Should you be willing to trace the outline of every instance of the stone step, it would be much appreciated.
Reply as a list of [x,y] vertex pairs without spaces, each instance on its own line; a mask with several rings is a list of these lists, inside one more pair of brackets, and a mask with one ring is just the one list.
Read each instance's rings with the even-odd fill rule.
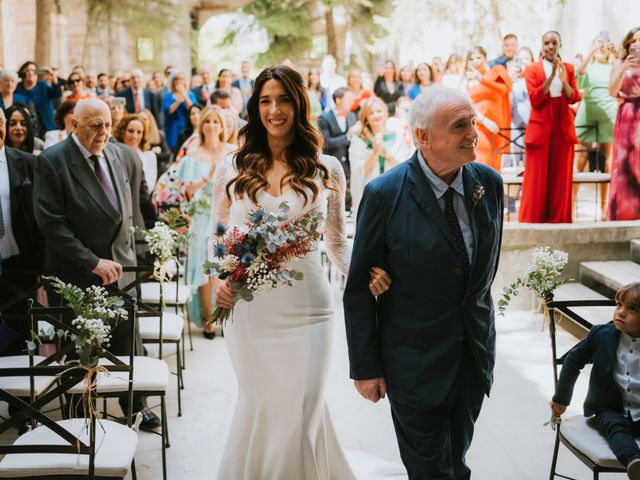
[[630,261],[594,261],[590,262],[580,262],[580,279],[582,283],[588,286],[594,286],[601,284],[614,291],[627,284],[634,282],[640,281],[640,264]]
[[635,239],[630,241],[630,257],[633,262],[640,263],[640,239]]
[[[554,297],[554,301],[593,300],[606,300],[607,297],[592,289],[580,283],[572,282],[563,285],[556,290]],[[605,323],[611,320],[611,313],[608,311],[609,307],[571,307],[571,310],[593,325]],[[558,314],[556,317],[557,326],[567,331],[579,340],[581,340],[588,334],[588,330],[585,326],[562,314]]]
[[554,295],[554,301],[588,300],[605,300],[607,297],[580,283],[572,282],[563,285],[557,289]]

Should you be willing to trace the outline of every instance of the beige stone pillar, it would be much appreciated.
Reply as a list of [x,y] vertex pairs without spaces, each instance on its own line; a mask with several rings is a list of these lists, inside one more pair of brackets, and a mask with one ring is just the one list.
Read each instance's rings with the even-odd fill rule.
[[15,5],[15,0],[0,0],[0,64],[5,68],[16,69],[18,60],[16,46],[16,28]]

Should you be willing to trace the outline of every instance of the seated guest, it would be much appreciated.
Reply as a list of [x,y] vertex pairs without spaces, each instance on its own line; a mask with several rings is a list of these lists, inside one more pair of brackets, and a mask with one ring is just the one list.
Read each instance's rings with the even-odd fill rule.
[[640,282],[635,282],[622,287],[617,292],[615,297],[617,306],[613,315],[613,321],[606,324],[593,326],[586,338],[565,355],[560,375],[551,404],[552,413],[559,418],[565,411],[572,399],[574,386],[580,372],[588,363],[593,364],[589,381],[589,388],[584,404],[584,416],[592,418],[601,435],[605,437],[610,448],[620,463],[625,466],[630,480],[640,480],[640,448],[637,441],[640,436],[640,401],[638,397],[637,389],[640,384],[640,368],[638,368],[638,343],[640,343]]
[[170,87],[170,91],[165,94],[163,100],[162,108],[164,120],[164,130],[168,146],[174,152],[178,149],[177,140],[179,133],[184,129],[188,122],[188,110],[192,104],[197,103],[196,97],[192,92],[187,90],[186,79],[183,73],[179,72],[175,72],[171,74]]
[[324,152],[337,158],[340,162],[345,172],[347,182],[346,201],[346,207],[348,211],[351,206],[351,201],[349,187],[350,170],[349,157],[349,146],[352,134],[351,128],[357,123],[357,116],[350,110],[353,97],[348,88],[340,87],[333,92],[333,100],[335,107],[321,115],[318,122],[320,131],[324,138]]
[[12,70],[5,70],[0,73],[0,109],[4,110],[16,103],[21,103],[25,105],[29,105],[29,99],[23,95],[15,94],[16,86],[17,88],[18,77],[17,73]]
[[352,104],[351,111],[357,114],[359,110],[362,101],[372,96],[372,92],[364,87],[363,84],[362,72],[359,70],[353,70],[348,74],[347,81],[347,86],[354,99]]
[[45,132],[56,128],[54,120],[54,109],[51,101],[59,99],[63,93],[55,71],[44,67],[42,71],[47,72],[49,81],[38,81],[37,66],[34,62],[28,61],[21,66],[18,72],[21,81],[16,88],[15,93],[28,98],[35,106],[40,124],[35,128],[39,132]]
[[216,84],[216,90],[226,90],[229,94],[231,100],[231,104],[238,112],[242,112],[244,108],[244,102],[243,95],[239,88],[232,86],[233,76],[230,70],[226,69],[220,70]]
[[489,62],[489,67],[492,68],[497,65],[501,65],[503,67],[508,70],[512,65],[518,51],[518,38],[514,33],[510,33],[504,36],[502,45],[503,53],[502,55],[494,59]]
[[143,110],[146,109],[150,110],[155,116],[155,100],[153,92],[143,86],[142,79],[142,71],[139,69],[135,69],[130,72],[130,86],[122,90],[115,95],[119,97],[125,98],[126,102],[125,106],[128,113],[138,113]]
[[72,129],[73,111],[77,102],[73,100],[66,100],[56,109],[55,118],[58,129],[47,132],[45,138],[44,149],[45,149],[62,141],[71,133]]
[[352,208],[353,213],[357,210],[365,186],[368,182],[394,167],[400,162],[405,160],[408,156],[401,135],[388,129],[387,122],[389,115],[385,104],[380,98],[372,97],[361,104],[361,108],[359,116],[360,131],[352,136],[348,154],[350,169]]
[[[5,145],[6,131],[6,120],[4,112],[0,109],[0,314],[26,314],[27,310],[27,300],[34,297],[37,286],[37,276],[41,271],[44,247],[44,241],[35,222],[32,201],[32,171],[36,158],[30,154]],[[27,321],[7,320],[3,323],[0,315],[0,355],[16,355],[24,353],[25,341],[30,338],[29,332],[30,328]]]
[[411,100],[414,100],[417,96],[428,88],[433,85],[434,81],[434,77],[432,69],[427,63],[420,63],[416,68],[416,83],[408,91],[408,95]]
[[44,148],[44,142],[35,136],[34,127],[31,118],[30,112],[27,107],[21,104],[14,104],[6,110],[5,115],[7,119],[7,128],[6,145],[10,147],[30,153],[38,153]]
[[138,114],[127,114],[119,123],[114,135],[116,139],[135,150],[142,162],[145,180],[149,190],[153,190],[155,184],[157,179],[157,158],[155,153],[149,150],[148,138],[148,133],[143,120]]
[[63,95],[63,100],[72,100],[76,102],[80,100],[90,98],[93,96],[89,90],[85,88],[84,82],[83,78],[79,72],[73,72],[68,78],[67,82],[67,86],[70,90]]
[[404,88],[399,80],[398,74],[394,61],[388,60],[384,63],[384,68],[382,72],[377,78],[374,85],[374,93],[384,101],[387,106],[388,114],[393,115],[395,112],[395,103],[397,99],[405,95]]

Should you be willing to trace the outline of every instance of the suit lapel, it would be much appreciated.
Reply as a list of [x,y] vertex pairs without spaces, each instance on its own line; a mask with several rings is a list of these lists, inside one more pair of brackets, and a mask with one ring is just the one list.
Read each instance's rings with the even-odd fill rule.
[[108,147],[104,149],[103,154],[104,154],[111,171],[113,183],[120,205],[121,211],[124,212],[125,208],[125,194],[128,187],[125,173],[123,171],[123,167],[121,162],[114,152],[111,151],[108,144]]
[[411,185],[410,188],[411,195],[425,213],[430,217],[440,230],[451,246],[455,251],[455,243],[441,208],[432,189],[419,164],[417,150],[409,161],[412,164],[408,170],[408,180]]
[[82,154],[82,153],[71,136],[69,136],[66,141],[69,143],[72,153],[70,161],[71,165],[70,171],[72,175],[80,185],[103,211],[108,216],[115,222],[119,223],[121,219],[119,213],[112,205],[93,171]]
[[340,127],[340,126],[334,111],[330,109],[330,114],[329,116],[332,128],[336,135],[342,134],[344,133]]
[[482,200],[479,200],[477,205],[474,206],[473,202],[473,198],[476,187],[481,185],[472,166],[468,164],[463,166],[463,181],[465,196],[465,203],[470,220],[473,237],[473,256],[471,264],[472,269],[476,262],[478,255],[479,220]]
[[9,147],[5,147],[5,153],[7,161],[8,170],[10,187],[10,193],[13,194],[15,187],[20,186],[21,182],[21,177],[20,173],[21,167],[19,164],[19,160],[14,157]]
[[606,333],[606,342],[605,340],[607,359],[607,364],[613,367],[617,361],[617,351],[619,340],[620,333],[614,328],[610,328]]

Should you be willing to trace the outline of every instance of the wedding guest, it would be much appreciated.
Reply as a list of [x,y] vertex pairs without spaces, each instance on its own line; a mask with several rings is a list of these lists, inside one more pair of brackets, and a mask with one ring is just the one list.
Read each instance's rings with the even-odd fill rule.
[[464,61],[464,55],[455,51],[447,59],[441,79],[441,85],[447,87],[461,90],[463,87]]
[[363,78],[361,70],[351,70],[348,75],[347,80],[347,87],[351,93],[354,99],[351,107],[351,111],[357,114],[359,110],[362,101],[372,96],[372,91],[365,88],[363,84]]
[[518,51],[518,36],[512,33],[508,33],[503,37],[502,48],[503,52],[502,55],[488,62],[491,69],[497,65],[501,65],[503,67],[508,70],[511,66],[515,58]]
[[441,83],[441,78],[443,73],[444,67],[442,58],[439,56],[433,56],[431,64],[431,68],[433,76],[433,81],[438,84]]
[[[35,157],[31,154],[6,145],[6,120],[4,112],[0,110],[0,233],[0,308],[0,314],[26,314],[28,298],[35,298],[35,291],[37,287],[37,277],[41,272],[44,247],[44,241],[34,219],[32,199],[33,194],[32,181]],[[18,355],[23,353],[25,340],[30,339],[28,322],[24,320],[5,320],[4,325],[0,324],[0,355]]]
[[362,102],[359,117],[361,127],[360,131],[352,136],[348,152],[348,156],[350,165],[351,183],[352,211],[357,211],[365,186],[368,182],[396,166],[400,162],[406,159],[407,153],[404,149],[402,136],[396,132],[387,130],[388,110],[383,100],[377,97],[373,97]]
[[69,91],[64,93],[62,97],[63,101],[68,100],[72,100],[76,102],[83,99],[91,98],[92,96],[91,92],[87,89],[85,87],[83,78],[79,72],[72,72],[68,78],[67,84]]
[[562,368],[551,404],[552,413],[558,417],[565,413],[567,407],[571,402],[575,383],[581,371],[588,363],[592,365],[588,391],[584,404],[584,416],[592,418],[599,432],[605,437],[610,448],[620,463],[625,466],[630,480],[640,480],[640,448],[637,441],[640,436],[640,404],[638,400],[637,389],[640,382],[640,370],[638,366],[638,359],[640,340],[640,283],[636,282],[621,287],[615,294],[616,306],[613,316],[613,321],[606,324],[593,326],[585,339],[568,352],[563,358]]
[[193,74],[195,75],[192,75],[190,80],[189,89],[192,91],[201,86],[202,86],[203,82],[203,81],[202,77],[198,74]]
[[240,113],[244,108],[244,102],[242,93],[239,88],[232,86],[233,77],[232,72],[228,69],[221,69],[218,75],[218,78],[216,82],[216,90],[225,90],[229,93],[231,100],[231,105]]
[[30,113],[27,107],[21,104],[15,104],[5,110],[5,115],[7,119],[7,126],[6,145],[10,147],[24,151],[31,154],[40,152],[44,146],[44,142],[35,136],[34,127],[32,122]]
[[177,144],[181,150],[182,149],[186,141],[192,137],[195,133],[197,136],[197,127],[201,113],[203,109],[202,104],[193,104],[188,111],[189,120],[187,124],[178,137]]
[[98,97],[106,97],[113,96],[114,92],[110,85],[109,76],[105,73],[100,73],[97,78],[96,95]]
[[66,100],[60,104],[56,111],[54,118],[58,129],[50,131],[46,133],[44,145],[43,149],[48,148],[66,139],[71,133],[73,128],[72,123],[73,117],[73,113],[76,103],[74,100]]
[[198,69],[202,81],[201,85],[191,89],[192,92],[195,96],[201,108],[211,105],[210,95],[216,90],[216,83],[213,79],[212,73],[210,67],[205,64]]
[[109,97],[107,103],[110,107],[112,124],[112,129],[116,129],[119,122],[124,116],[126,113],[125,104],[125,100],[121,98],[117,97]]
[[27,60],[20,68],[18,72],[21,81],[16,88],[15,93],[28,98],[35,106],[40,124],[36,129],[44,136],[44,132],[55,129],[54,114],[54,110],[51,101],[61,98],[62,90],[55,71],[48,68],[43,68],[42,72],[47,73],[48,81],[38,81],[38,66],[33,62]]
[[519,216],[519,221],[526,223],[570,223],[572,219],[571,196],[573,177],[573,150],[577,140],[574,123],[574,115],[569,106],[581,99],[581,95],[577,89],[573,65],[561,61],[559,53],[561,42],[560,34],[552,30],[542,36],[542,54],[540,59],[526,68],[524,75],[531,104],[531,112],[530,121],[525,135],[526,159]]
[[353,97],[349,89],[341,87],[334,91],[333,96],[333,102],[335,106],[320,116],[318,122],[319,130],[324,138],[324,152],[329,155],[336,157],[342,165],[347,183],[345,206],[347,210],[351,209],[350,177],[349,146],[353,133],[352,127],[357,123],[357,117],[350,109]]
[[307,77],[307,92],[309,96],[311,111],[311,122],[314,127],[318,128],[318,120],[327,106],[327,90],[323,88],[320,82],[320,75],[318,69],[313,67],[309,69]]
[[95,72],[93,71],[87,71],[84,77],[84,81],[86,88],[90,91],[92,96],[97,96],[97,77]]
[[[177,178],[182,181],[187,194],[195,202],[202,197],[211,198],[213,191],[213,177],[216,168],[224,159],[226,155],[235,150],[235,146],[226,143],[224,112],[218,107],[206,107],[201,114],[198,126],[198,144],[187,153],[178,166],[176,174]],[[197,293],[191,298],[189,308],[190,312],[189,319],[195,323],[203,326],[203,335],[210,340],[215,337],[214,325],[204,324],[212,313],[212,279],[203,272],[202,263],[208,258],[207,249],[209,235],[211,231],[211,215],[207,212],[198,214],[193,217],[190,231],[192,235],[189,239],[189,262],[186,274],[187,284],[197,288]]]
[[164,116],[163,105],[164,97],[169,90],[171,75],[173,72],[173,67],[169,65],[165,67],[163,71],[164,76],[161,80],[158,75],[156,78],[156,83],[159,85],[155,93],[156,107],[157,116],[156,118],[158,126],[161,130],[164,130]]
[[[117,286],[123,287],[134,279],[132,274],[123,274],[122,266],[136,266],[134,237],[132,233],[134,206],[123,154],[119,147],[109,142],[111,127],[111,113],[106,103],[96,98],[79,101],[74,110],[73,133],[67,139],[41,153],[34,166],[34,209],[36,221],[45,238],[44,272],[83,289],[96,285],[103,285],[111,293],[117,292]],[[138,355],[144,353],[138,333],[134,347],[129,343],[125,325],[121,324],[114,329],[110,352],[119,355],[128,355],[132,346]],[[157,428],[160,424],[159,418],[147,409],[143,398],[134,395],[133,412],[140,411],[143,417],[142,425],[146,428]],[[53,292],[49,292],[50,305],[61,304],[61,299]],[[123,396],[119,401],[125,413],[129,408]]]
[[240,78],[233,81],[232,86],[240,89],[243,95],[244,105],[244,109],[240,114],[241,118],[246,118],[246,106],[247,102],[253,91],[254,85],[254,81],[251,77],[251,63],[248,61],[242,61],[240,69]]
[[138,113],[145,109],[150,110],[155,118],[155,108],[154,93],[143,86],[142,76],[143,74],[140,69],[133,69],[130,73],[131,80],[130,82],[130,86],[117,93],[116,96],[124,98],[126,102],[125,106],[128,113]]
[[240,117],[237,110],[232,106],[231,100],[229,94],[226,90],[221,89],[214,92],[211,97],[211,104],[217,106],[226,111],[234,112],[232,115],[236,122],[236,129],[239,130],[248,122]]
[[[600,37],[596,37],[593,41],[591,50],[577,69],[577,86],[584,93],[578,109],[575,120],[576,132],[582,148],[575,152],[575,170],[581,172],[588,168],[588,152],[596,142],[597,148],[604,152],[606,163],[602,166],[605,172],[610,172],[611,160],[613,149],[613,131],[618,105],[616,99],[610,95],[608,90],[613,62],[617,57],[617,52],[613,43],[605,41]],[[605,218],[609,185],[603,182],[600,186],[600,198],[601,218]],[[573,190],[574,207],[578,192],[579,184],[575,184]]]
[[407,94],[410,99],[413,100],[421,93],[425,91],[428,88],[433,85],[434,81],[434,75],[431,67],[426,63],[420,63],[416,68],[416,81],[409,90],[404,89],[408,92]]
[[502,152],[508,152],[509,146],[508,141],[499,135],[501,128],[511,128],[511,116],[510,95],[512,83],[507,71],[503,66],[498,64],[490,69],[488,63],[485,49],[480,46],[476,46],[467,53],[465,67],[466,73],[465,86],[477,112],[477,127],[479,131],[478,141],[476,147],[476,161],[483,163],[499,171],[501,170]]
[[414,68],[410,65],[404,65],[399,71],[399,80],[402,84],[405,95],[408,96],[411,89],[415,86],[416,80],[416,73]]
[[117,140],[132,148],[138,155],[142,163],[145,181],[149,190],[153,190],[158,176],[157,159],[156,155],[153,151],[149,150],[148,136],[148,132],[142,119],[139,114],[127,114],[119,123],[114,135]]
[[614,62],[610,78],[609,93],[621,102],[617,113],[614,131],[613,148],[613,160],[611,172],[611,187],[609,204],[607,216],[607,220],[640,220],[640,151],[638,144],[640,133],[640,27],[635,27],[626,34],[622,41],[620,51],[620,58]]
[[390,60],[386,60],[384,64],[384,68],[382,72],[377,78],[374,85],[374,93],[386,103],[389,116],[395,114],[395,102],[400,97],[405,96],[404,88],[399,80],[398,73],[394,62]]
[[511,139],[510,152],[514,166],[522,166],[524,162],[523,160],[524,150],[524,133],[529,122],[531,105],[524,76],[524,72],[527,66],[535,60],[532,51],[527,47],[522,47],[519,51],[514,63],[509,71],[509,75],[512,79],[511,102]]
[[346,81],[344,77],[337,73],[337,63],[335,58],[331,55],[325,55],[322,60],[320,78],[320,83],[326,91],[327,102],[330,104],[333,92],[338,88],[346,86]]
[[387,129],[391,132],[395,132],[401,137],[404,147],[405,153],[413,152],[415,148],[414,146],[413,137],[409,123],[409,114],[412,101],[409,97],[403,96],[396,101],[396,114],[388,118],[387,125]]
[[15,94],[16,86],[17,88],[18,77],[17,73],[12,70],[5,70],[0,73],[0,109],[4,110],[16,103],[21,103],[25,105],[29,105],[29,99],[25,96],[19,94]]
[[179,72],[174,72],[170,80],[170,91],[166,93],[163,100],[164,128],[167,143],[171,151],[175,151],[179,146],[177,143],[177,138],[180,133],[188,123],[188,110],[192,104],[197,102],[195,95],[191,92],[187,90],[185,77],[183,73]]
[[158,161],[158,178],[168,168],[172,160],[172,155],[167,144],[163,131],[158,128],[156,121],[154,117],[149,110],[143,110],[138,114],[144,123],[150,150],[155,153]]
[[225,130],[226,134],[225,143],[233,145],[238,145],[239,131],[239,124],[242,120],[237,113],[232,107],[227,109],[223,109],[224,116],[225,122]]

